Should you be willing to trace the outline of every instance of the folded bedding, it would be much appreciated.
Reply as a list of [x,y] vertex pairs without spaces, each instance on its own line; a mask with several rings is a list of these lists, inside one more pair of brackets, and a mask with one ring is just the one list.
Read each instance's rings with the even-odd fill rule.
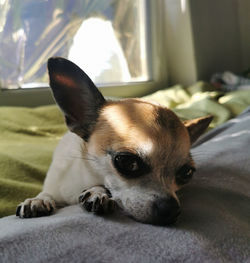
[[[250,128],[250,107],[245,112],[210,131],[197,141],[192,150],[192,154],[197,164],[197,170],[191,183],[181,190],[179,194],[182,208],[182,212],[177,223],[170,227],[155,226],[139,223],[123,215],[119,211],[115,214],[103,217],[86,212],[76,205],[60,209],[52,216],[39,218],[21,219],[13,215],[0,219],[0,262],[120,262],[134,262],[138,263],[161,262],[224,262],[245,263],[250,262],[250,190]],[[21,146],[25,151],[18,150],[12,155],[14,145],[11,145],[8,154],[10,164],[18,160],[18,164],[14,164],[19,170],[24,169],[28,176],[24,177],[24,171],[20,177],[17,169],[14,174],[9,185],[16,186],[11,194],[16,195],[16,190],[21,191],[25,184],[20,181],[26,179],[27,194],[31,195],[31,188],[34,193],[40,189],[43,175],[49,162],[44,151],[47,149],[47,155],[51,154],[57,138],[53,139],[48,147],[51,130],[45,130],[43,135],[33,135],[40,139],[37,147],[32,148],[31,154],[28,146]],[[58,136],[63,132],[63,128],[59,125],[55,132]],[[33,163],[28,169],[18,165],[25,160],[26,165]],[[47,108],[40,108],[35,115],[41,116],[40,110],[47,112]],[[35,155],[42,150],[41,163]],[[16,138],[15,143],[20,142],[14,133],[10,138]],[[40,128],[39,123],[34,121],[33,125]],[[23,133],[22,141],[26,137],[26,143],[30,142]],[[56,125],[52,117],[50,125]],[[31,158],[31,162],[26,161],[25,157]],[[25,191],[21,197],[25,198]]]
[[[43,181],[52,158],[53,151],[66,129],[62,115],[56,105],[33,108],[11,107],[0,107],[0,131],[1,135],[0,140],[0,217],[15,213],[15,209],[17,204],[26,198],[35,196],[41,189]],[[217,90],[212,86],[203,82],[199,82],[189,87],[185,87],[178,85],[164,90],[160,90],[148,96],[145,96],[144,99],[160,103],[172,109],[177,115],[183,119],[189,119],[206,115],[211,113],[215,117],[210,128],[216,127],[224,122],[240,113],[250,105],[250,91],[248,90],[225,93]]]

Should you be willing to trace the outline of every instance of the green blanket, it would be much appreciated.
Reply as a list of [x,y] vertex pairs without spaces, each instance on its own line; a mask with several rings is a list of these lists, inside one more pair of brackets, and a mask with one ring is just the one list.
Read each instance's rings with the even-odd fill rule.
[[0,108],[0,130],[1,134],[0,141],[0,217],[15,213],[15,207],[19,202],[28,197],[33,197],[40,191],[46,172],[51,161],[52,153],[60,138],[66,130],[62,115],[56,106],[54,105],[31,109],[33,108],[3,107]]
[[[0,130],[1,134],[0,141],[0,217],[15,213],[15,209],[17,204],[26,198],[35,196],[41,189],[43,181],[52,158],[53,151],[59,140],[66,130],[62,115],[56,105],[35,108],[5,107],[0,107]],[[186,88],[179,85],[173,87],[169,89],[161,90],[144,98],[148,100],[152,100],[163,104],[172,109],[183,119],[187,119],[209,114],[213,114],[215,118],[211,126],[214,127],[241,113],[244,109],[250,105],[250,91],[237,91],[225,94],[214,90],[214,88],[205,83],[200,82],[190,87]]]

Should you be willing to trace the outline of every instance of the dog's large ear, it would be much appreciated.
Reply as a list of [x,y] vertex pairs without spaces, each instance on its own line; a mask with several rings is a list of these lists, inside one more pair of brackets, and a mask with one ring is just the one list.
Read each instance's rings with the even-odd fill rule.
[[64,114],[68,128],[73,132],[77,134],[86,141],[87,141],[93,129],[98,117],[100,110],[105,103],[105,99],[91,80],[79,67],[70,61],[63,58],[55,57],[48,60],[48,69],[50,81],[50,86],[53,92],[54,97]]
[[212,115],[208,115],[208,116],[198,118],[190,120],[185,121],[183,122],[189,133],[191,144],[193,144],[205,131],[209,125],[212,120],[213,120],[213,116]]

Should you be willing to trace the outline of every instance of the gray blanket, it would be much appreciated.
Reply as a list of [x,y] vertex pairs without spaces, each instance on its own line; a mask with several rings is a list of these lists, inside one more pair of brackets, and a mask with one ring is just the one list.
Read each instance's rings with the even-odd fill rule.
[[188,186],[179,193],[182,205],[182,213],[176,225],[171,227],[164,227],[148,225],[136,222],[118,212],[111,216],[102,217],[84,212],[77,206],[66,207],[49,217],[30,219],[19,219],[13,215],[0,219],[0,262],[122,262],[217,262],[250,262],[250,109],[240,116],[213,130],[200,139],[192,151],[198,167],[193,180]]

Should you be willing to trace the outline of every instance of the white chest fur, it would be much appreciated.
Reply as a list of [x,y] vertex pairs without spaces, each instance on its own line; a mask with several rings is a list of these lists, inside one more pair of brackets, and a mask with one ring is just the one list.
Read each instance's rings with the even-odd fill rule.
[[67,204],[75,204],[78,202],[78,198],[80,194],[84,189],[97,185],[103,185],[103,177],[99,174],[96,163],[95,157],[89,155],[87,151],[86,144],[80,137],[75,134],[71,132],[67,132],[63,137],[59,143],[55,151],[53,156],[53,160],[46,177],[44,185],[43,192],[52,196],[54,200],[58,203]]

